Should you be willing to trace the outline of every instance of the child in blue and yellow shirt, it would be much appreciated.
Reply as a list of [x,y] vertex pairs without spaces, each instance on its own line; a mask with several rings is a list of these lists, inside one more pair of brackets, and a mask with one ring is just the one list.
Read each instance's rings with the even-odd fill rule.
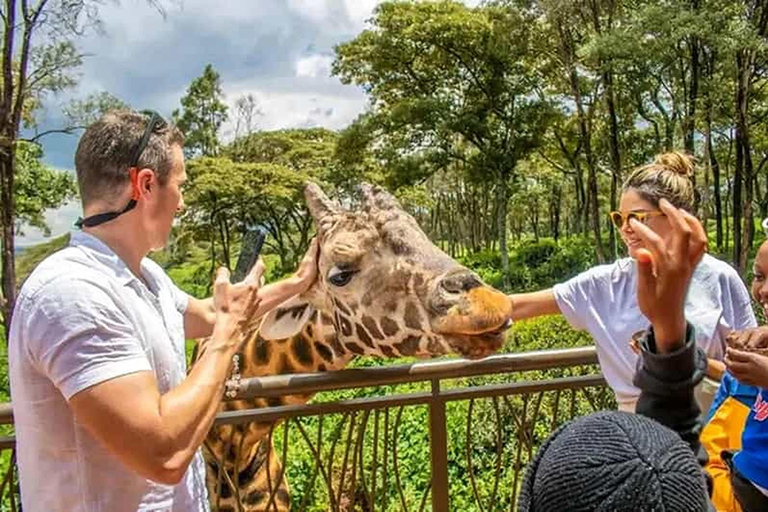
[[[744,495],[749,496],[756,510],[768,510],[768,390],[768,357],[752,350],[768,346],[768,327],[765,326],[740,332],[730,337],[725,359],[727,369],[709,413],[708,419],[699,438],[709,457],[706,469],[713,481],[712,501],[718,511],[731,511],[750,510],[749,506],[740,507],[733,488],[738,488],[739,497],[744,506]],[[753,298],[768,312],[768,240],[762,244],[757,253],[754,265],[754,276],[751,287]]]

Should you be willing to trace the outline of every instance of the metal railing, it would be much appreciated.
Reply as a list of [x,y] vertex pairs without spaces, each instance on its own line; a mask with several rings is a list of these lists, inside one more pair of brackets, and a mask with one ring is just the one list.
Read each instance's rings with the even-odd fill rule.
[[[238,399],[264,399],[284,402],[291,396],[317,394],[311,403],[229,411],[217,415],[214,428],[228,429],[228,447],[217,452],[229,454],[249,429],[263,429],[267,467],[278,462],[260,491],[260,509],[249,505],[237,473],[216,472],[217,497],[212,498],[213,508],[244,510],[284,510],[280,503],[288,500],[290,510],[437,510],[513,510],[526,465],[541,442],[558,426],[572,417],[615,406],[612,394],[600,376],[594,347],[496,355],[477,361],[451,359],[376,367],[356,368],[327,373],[286,375],[244,379]],[[12,454],[0,493],[4,509],[15,510],[18,499]],[[13,422],[9,404],[0,407],[0,423]],[[0,440],[0,449],[14,451],[13,437]],[[219,468],[226,467],[227,461],[218,460]]]

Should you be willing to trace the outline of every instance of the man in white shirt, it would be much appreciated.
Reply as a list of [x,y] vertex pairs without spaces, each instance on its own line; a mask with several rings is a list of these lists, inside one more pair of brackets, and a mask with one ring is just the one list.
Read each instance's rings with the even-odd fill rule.
[[[27,279],[19,295],[9,335],[9,368],[16,429],[22,503],[25,511],[80,511],[97,512],[146,511],[208,511],[204,472],[199,449],[215,417],[234,355],[243,342],[236,335],[238,323],[253,315],[258,316],[310,286],[316,277],[316,247],[315,243],[293,277],[259,289],[258,284],[263,267],[259,262],[241,284],[230,284],[226,269],[218,269],[212,299],[199,300],[182,293],[146,254],[166,245],[174,217],[184,206],[180,189],[186,178],[182,148],[184,135],[155,115],[115,110],[87,128],[75,154],[78,181],[86,219],[79,221],[82,232],[74,233],[68,247],[44,260]],[[184,339],[210,336],[209,346],[187,377]]]

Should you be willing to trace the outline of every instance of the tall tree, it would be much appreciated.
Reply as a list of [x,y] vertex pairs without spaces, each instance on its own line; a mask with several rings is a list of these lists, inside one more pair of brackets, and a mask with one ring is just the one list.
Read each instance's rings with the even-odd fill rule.
[[[14,242],[16,225],[16,146],[23,123],[34,124],[34,111],[42,102],[46,94],[72,87],[76,82],[73,72],[83,61],[72,40],[98,24],[98,7],[103,3],[98,0],[4,0],[0,6],[0,18],[2,22],[2,53],[0,60],[0,220],[2,226],[2,283],[3,321],[7,326],[10,322],[14,304],[16,290]],[[157,0],[149,0],[149,3],[159,7]]]
[[208,156],[217,156],[220,149],[219,133],[222,125],[228,118],[228,108],[225,102],[220,82],[220,75],[216,72],[211,64],[207,64],[201,76],[193,80],[188,88],[185,96],[181,98],[182,110],[176,109],[172,114],[175,124],[186,134],[185,151],[187,157]]
[[534,19],[530,11],[512,4],[469,8],[455,1],[424,3],[384,2],[375,9],[371,28],[349,42],[338,46],[333,69],[343,82],[362,85],[370,96],[377,144],[382,144],[384,159],[400,169],[400,177],[412,182],[458,161],[474,174],[487,177],[494,185],[499,246],[505,278],[508,274],[507,219],[509,196],[516,177],[516,164],[540,145],[552,111],[540,94],[541,78],[533,52],[532,28]]
[[242,136],[248,136],[257,129],[256,118],[262,116],[263,113],[256,98],[251,94],[240,96],[235,102],[236,116],[234,137],[236,139]]

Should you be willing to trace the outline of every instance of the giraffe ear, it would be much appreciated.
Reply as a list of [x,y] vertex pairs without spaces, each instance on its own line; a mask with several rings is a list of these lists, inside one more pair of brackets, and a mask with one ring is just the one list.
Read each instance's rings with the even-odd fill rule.
[[315,308],[306,300],[299,296],[295,296],[274,309],[267,314],[262,322],[259,334],[262,339],[269,340],[275,340],[286,339],[298,334],[315,311]]

